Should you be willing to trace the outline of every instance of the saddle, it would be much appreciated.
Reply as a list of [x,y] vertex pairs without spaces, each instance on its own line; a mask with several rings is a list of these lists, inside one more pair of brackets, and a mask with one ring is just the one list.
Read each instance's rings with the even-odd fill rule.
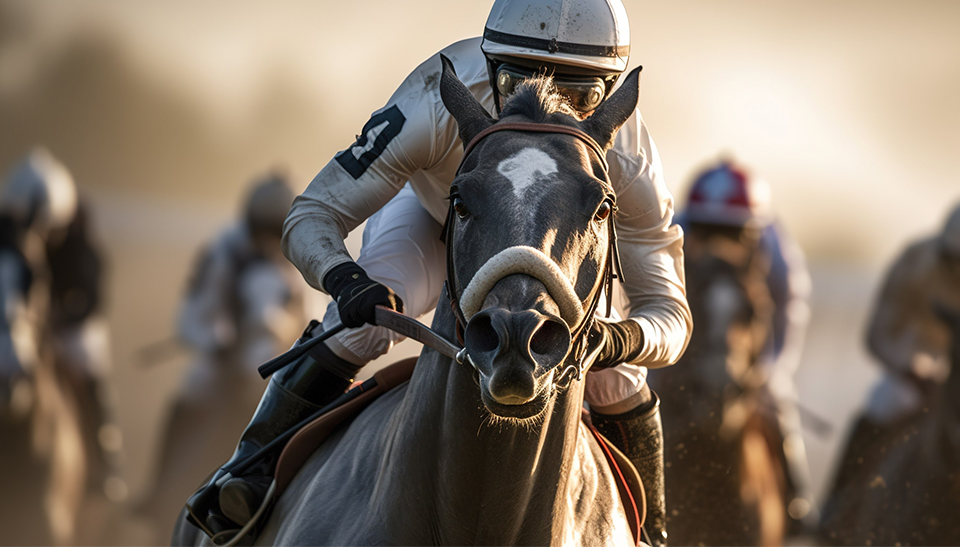
[[[416,364],[417,358],[407,358],[387,367],[374,374],[376,385],[335,409],[321,416],[299,430],[289,441],[279,457],[275,471],[276,488],[273,497],[277,499],[290,484],[297,473],[313,453],[342,423],[358,414],[380,396],[410,379]],[[587,422],[587,426],[601,447],[617,484],[618,491],[636,542],[640,545],[640,533],[646,511],[644,491],[638,472],[629,459]]]

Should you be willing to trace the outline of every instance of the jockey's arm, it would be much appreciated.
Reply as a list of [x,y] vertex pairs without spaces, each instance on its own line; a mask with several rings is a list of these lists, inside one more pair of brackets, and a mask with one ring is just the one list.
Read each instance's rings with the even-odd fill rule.
[[[639,323],[643,333],[643,349],[631,363],[657,368],[673,364],[680,358],[689,341],[693,325],[685,293],[683,266],[683,233],[679,226],[672,225],[674,209],[672,195],[665,186],[659,156],[638,112],[626,124],[637,124],[634,128],[625,127],[617,138],[637,141],[616,146],[610,154],[611,174],[617,194],[618,213],[616,217],[619,249],[625,282],[622,287],[629,302],[629,318]],[[623,152],[636,149],[636,155]]]
[[810,315],[809,302],[811,290],[811,280],[803,252],[799,246],[787,233],[779,223],[775,223],[766,229],[761,240],[761,247],[770,257],[770,269],[767,276],[767,284],[774,307],[772,327],[768,343],[769,359],[761,359],[761,364],[772,368],[771,373],[793,375],[799,363]]
[[428,84],[424,78],[438,71],[439,59],[431,58],[408,76],[384,107],[373,114],[356,142],[335,156],[317,175],[302,194],[296,198],[284,224],[282,245],[284,254],[300,271],[307,283],[316,289],[327,292],[322,285],[325,275],[334,267],[353,260],[343,243],[349,232],[379,210],[396,195],[414,172],[432,166],[456,139],[456,124],[438,124],[439,117],[448,115],[438,110],[443,105],[430,100],[423,90]]
[[177,326],[178,337],[185,344],[201,352],[212,353],[225,349],[236,341],[236,324],[229,301],[231,297],[229,293],[234,284],[230,281],[236,273],[232,271],[233,265],[227,247],[231,233],[220,237],[209,249],[203,251],[195,267],[187,293],[181,304]]

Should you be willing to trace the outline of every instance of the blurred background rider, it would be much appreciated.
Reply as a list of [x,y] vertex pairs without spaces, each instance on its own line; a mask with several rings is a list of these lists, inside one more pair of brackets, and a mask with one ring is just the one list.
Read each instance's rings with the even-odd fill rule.
[[[120,430],[113,422],[111,407],[114,400],[108,379],[111,367],[109,329],[103,316],[104,260],[89,226],[89,212],[68,169],[45,149],[36,147],[9,173],[0,192],[0,270],[4,316],[0,352],[4,394],[0,393],[4,408],[8,401],[19,411],[32,414],[34,451],[48,459],[51,475],[45,504],[55,541],[67,541],[73,536],[76,516],[89,488],[92,495],[114,497],[126,487],[116,473],[122,442]],[[7,437],[8,446],[17,442]]]
[[3,243],[21,254],[30,272],[32,309],[48,330],[50,347],[40,351],[51,350],[58,378],[75,394],[86,443],[92,480],[102,485],[116,462],[113,458],[121,445],[119,429],[112,423],[109,408],[113,399],[107,379],[110,373],[110,332],[103,315],[104,293],[104,259],[91,231],[89,208],[80,195],[69,171],[44,148],[36,148],[11,172],[0,195],[0,222],[3,232]]
[[938,314],[938,307],[948,310],[960,310],[960,204],[949,213],[939,233],[913,242],[900,255],[890,268],[876,299],[866,338],[868,350],[883,369],[883,375],[870,393],[864,410],[854,423],[844,451],[836,470],[831,492],[824,507],[823,522],[826,530],[842,530],[845,523],[832,517],[842,518],[841,505],[855,500],[860,494],[851,488],[859,485],[851,482],[859,469],[869,469],[885,455],[884,444],[911,427],[934,405],[951,370],[950,357],[951,330]]
[[[212,469],[228,457],[235,446],[237,431],[241,431],[256,408],[265,385],[257,370],[258,366],[286,349],[297,337],[307,321],[305,296],[309,288],[280,250],[282,225],[294,196],[283,172],[274,171],[256,178],[250,185],[237,219],[199,252],[181,304],[177,326],[177,341],[193,351],[195,358],[184,379],[167,423],[153,495],[141,508],[164,533],[181,508],[184,497],[189,495]],[[161,342],[142,355],[149,361],[170,358],[169,342]]]
[[799,363],[809,317],[810,278],[803,253],[774,214],[770,185],[731,159],[724,159],[698,174],[691,186],[685,209],[675,218],[685,230],[685,250],[689,254],[707,251],[741,267],[755,270],[749,278],[762,279],[772,305],[765,343],[755,365],[774,399],[776,416],[782,438],[778,444],[787,475],[787,511],[793,522],[787,533],[798,533],[802,527],[798,524],[813,525],[817,521],[797,402],[798,396],[793,377]]
[[254,181],[243,204],[240,221],[224,230],[213,242],[200,253],[182,304],[177,329],[180,340],[210,360],[236,369],[246,374],[256,375],[256,367],[276,355],[277,349],[294,341],[304,325],[304,285],[298,273],[282,254],[281,247],[282,226],[294,197],[285,175],[279,172],[272,172]]

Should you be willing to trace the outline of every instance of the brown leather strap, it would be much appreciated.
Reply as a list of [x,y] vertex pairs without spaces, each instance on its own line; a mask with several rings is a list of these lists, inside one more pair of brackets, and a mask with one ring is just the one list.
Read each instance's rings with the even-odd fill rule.
[[498,122],[477,134],[465,147],[463,155],[464,160],[478,143],[490,134],[501,131],[511,131],[566,134],[576,137],[586,144],[598,157],[606,173],[609,169],[604,150],[593,138],[583,131],[574,127],[556,124],[513,122],[512,123]]
[[363,393],[339,407],[323,415],[302,428],[292,437],[283,450],[277,463],[275,472],[276,484],[276,496],[280,495],[291,482],[306,461],[321,444],[347,419],[358,414],[379,396],[408,380],[412,375],[417,357],[402,360],[381,370],[374,374],[377,384],[374,388]]

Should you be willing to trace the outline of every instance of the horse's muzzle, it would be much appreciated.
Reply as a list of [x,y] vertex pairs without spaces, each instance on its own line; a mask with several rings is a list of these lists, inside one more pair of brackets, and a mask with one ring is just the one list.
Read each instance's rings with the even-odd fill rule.
[[[464,336],[466,349],[480,372],[482,393],[486,403],[488,398],[499,408],[503,406],[514,407],[526,405],[542,394],[547,386],[548,373],[561,363],[569,352],[571,341],[570,329],[560,318],[550,316],[534,310],[513,312],[502,308],[494,307],[478,312],[468,323]],[[506,412],[516,418],[515,414],[526,414],[516,409]]]

